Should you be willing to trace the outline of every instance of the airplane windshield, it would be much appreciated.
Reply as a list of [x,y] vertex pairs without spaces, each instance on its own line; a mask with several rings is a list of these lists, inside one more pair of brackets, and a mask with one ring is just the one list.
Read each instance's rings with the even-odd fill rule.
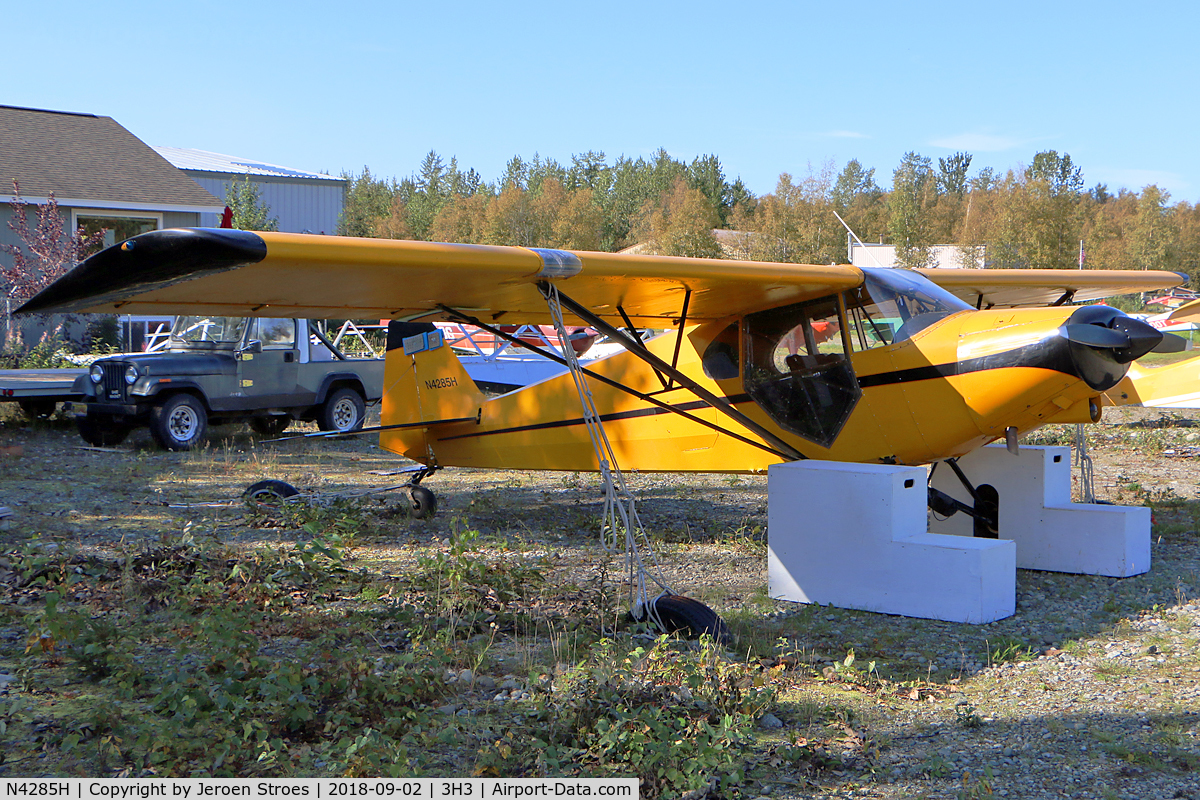
[[176,318],[171,334],[171,342],[177,344],[194,344],[201,343],[224,344],[236,344],[240,342],[247,322],[246,318],[238,317],[182,316]]
[[894,269],[864,269],[864,284],[846,295],[850,338],[853,347],[864,350],[906,340],[921,330],[954,313],[971,308],[967,303],[923,277],[910,272]]

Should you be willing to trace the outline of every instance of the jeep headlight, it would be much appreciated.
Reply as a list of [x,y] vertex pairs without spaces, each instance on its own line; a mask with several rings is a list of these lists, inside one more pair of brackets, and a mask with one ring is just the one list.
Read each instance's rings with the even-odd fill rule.
[[89,370],[89,376],[91,381],[95,384],[99,384],[103,381],[104,373],[103,367],[99,363],[94,363]]
[[124,376],[125,382],[129,385],[133,385],[137,380],[139,376],[139,372],[136,366],[131,365],[125,370]]

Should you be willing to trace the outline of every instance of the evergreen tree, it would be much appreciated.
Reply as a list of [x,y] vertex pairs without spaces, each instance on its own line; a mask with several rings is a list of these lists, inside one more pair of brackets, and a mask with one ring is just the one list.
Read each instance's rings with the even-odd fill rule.
[[251,231],[278,231],[278,219],[269,216],[270,208],[261,202],[261,194],[257,185],[253,183],[248,174],[240,181],[231,181],[226,190],[225,203],[232,211],[232,228]]
[[347,236],[370,237],[376,235],[376,225],[382,220],[386,219],[392,214],[393,199],[399,188],[394,180],[390,184],[373,176],[368,168],[364,167],[362,172],[357,176],[344,172],[340,176],[349,183],[338,226],[337,234]]
[[933,259],[931,248],[929,209],[935,200],[936,187],[930,159],[909,151],[904,156],[900,165],[894,172],[893,190],[889,202],[890,221],[889,228],[896,250],[897,261],[903,266],[910,268],[922,268],[932,265]]
[[831,200],[834,207],[840,214],[844,214],[858,198],[865,196],[874,198],[879,196],[882,192],[874,181],[875,168],[865,169],[857,159],[852,159],[846,165],[838,176],[831,191]]
[[942,191],[963,198],[968,188],[967,174],[972,158],[969,153],[957,152],[947,159],[939,158],[940,173],[938,179]]

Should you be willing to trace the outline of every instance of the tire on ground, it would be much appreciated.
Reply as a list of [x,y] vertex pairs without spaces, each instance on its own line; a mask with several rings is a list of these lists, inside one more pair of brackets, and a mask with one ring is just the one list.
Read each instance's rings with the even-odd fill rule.
[[207,429],[207,413],[202,402],[192,394],[180,393],[168,397],[152,410],[150,418],[150,430],[156,442],[165,449],[175,451],[184,451],[193,449],[203,440]]
[[726,624],[715,611],[699,601],[680,595],[665,595],[652,601],[658,618],[669,633],[679,632],[691,637],[697,638],[706,634],[722,644],[730,642],[732,637]]
[[298,495],[299,491],[292,485],[284,481],[276,479],[265,479],[250,485],[243,493],[244,498],[258,502],[268,502]]

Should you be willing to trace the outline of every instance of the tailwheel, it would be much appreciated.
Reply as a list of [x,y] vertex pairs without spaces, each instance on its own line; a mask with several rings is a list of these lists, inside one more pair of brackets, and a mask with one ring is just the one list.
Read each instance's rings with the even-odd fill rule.
[[[732,635],[727,625],[721,617],[708,606],[694,599],[682,595],[664,594],[650,601],[651,611],[650,618],[663,629],[665,633],[680,633],[690,638],[697,638],[706,634],[719,643],[726,644],[732,642]],[[642,609],[642,617],[634,619],[644,620],[646,616],[645,609]]]
[[435,494],[430,490],[422,486],[415,484],[407,488],[410,500],[410,516],[415,519],[427,519],[433,517],[437,510],[437,503]]

